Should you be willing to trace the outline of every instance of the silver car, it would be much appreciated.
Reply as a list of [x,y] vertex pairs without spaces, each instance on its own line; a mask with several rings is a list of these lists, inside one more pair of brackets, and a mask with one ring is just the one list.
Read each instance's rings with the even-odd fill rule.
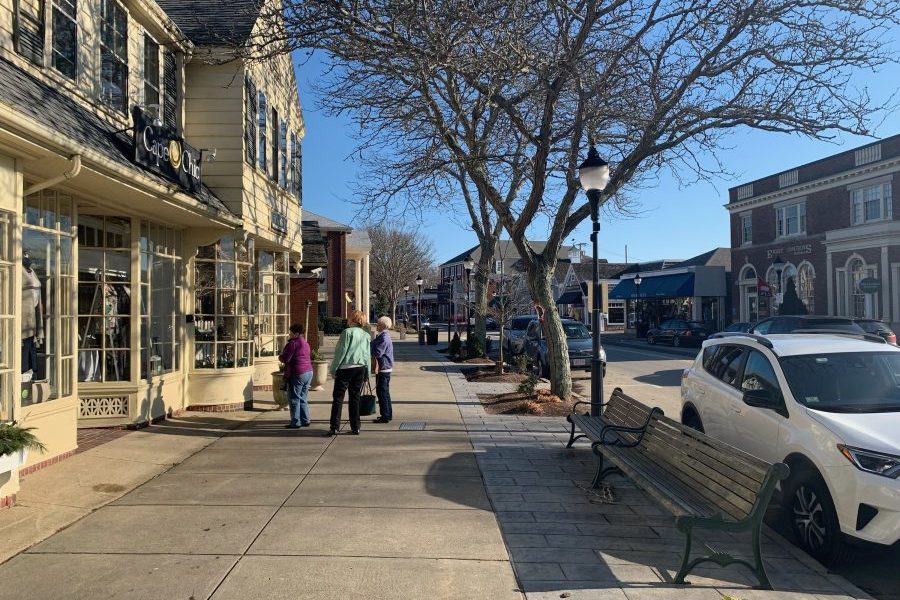
[[[562,319],[562,326],[567,339],[570,367],[572,371],[591,371],[592,343],[592,337],[586,326],[581,322],[569,319]],[[540,322],[535,318],[528,326],[525,335],[525,352],[537,375],[545,378],[550,376],[549,366],[550,362],[547,353],[547,347]],[[602,376],[605,376],[606,364],[606,351],[600,347],[600,359],[602,367]]]
[[523,353],[525,349],[524,344],[524,338],[526,330],[531,322],[539,317],[536,315],[525,315],[512,318],[503,328],[504,340],[504,351],[511,355],[517,355]]

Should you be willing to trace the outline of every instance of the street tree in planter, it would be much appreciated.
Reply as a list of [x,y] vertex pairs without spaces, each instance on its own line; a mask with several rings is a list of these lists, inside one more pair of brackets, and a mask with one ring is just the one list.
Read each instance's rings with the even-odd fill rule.
[[785,292],[783,296],[782,302],[778,309],[778,315],[804,315],[808,314],[807,308],[799,297],[797,293],[795,282],[793,277],[789,277],[787,281]]
[[[286,0],[260,15],[271,22],[256,29],[242,51],[255,56],[302,49],[323,50],[338,91],[349,94],[345,110],[386,129],[385,135],[401,145],[410,136],[435,163],[461,169],[509,234],[521,257],[534,301],[545,308],[544,330],[551,362],[551,389],[559,397],[570,398],[572,385],[566,341],[550,284],[562,243],[591,213],[579,186],[577,168],[593,144],[611,164],[611,177],[599,200],[607,209],[622,208],[629,192],[671,173],[676,177],[709,179],[727,171],[715,156],[728,143],[727,132],[748,128],[828,139],[836,132],[871,134],[868,124],[879,101],[854,85],[858,75],[897,59],[881,38],[897,24],[900,5],[896,0],[782,0],[775,2],[664,2],[577,0],[434,0]],[[539,231],[546,245],[532,244],[531,236]],[[366,91],[376,88],[384,90],[367,101]]]

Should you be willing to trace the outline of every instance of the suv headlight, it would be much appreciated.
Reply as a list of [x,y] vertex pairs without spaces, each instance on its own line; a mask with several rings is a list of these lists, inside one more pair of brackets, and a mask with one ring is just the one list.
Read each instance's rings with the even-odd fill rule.
[[900,457],[856,448],[838,444],[837,447],[843,456],[855,466],[863,471],[895,479],[900,478]]

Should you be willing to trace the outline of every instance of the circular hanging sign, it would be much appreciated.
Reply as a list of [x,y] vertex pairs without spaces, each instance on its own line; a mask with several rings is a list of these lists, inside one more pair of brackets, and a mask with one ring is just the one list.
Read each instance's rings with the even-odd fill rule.
[[872,277],[868,277],[861,280],[858,284],[859,291],[863,293],[869,294],[873,294],[878,293],[881,289],[881,284],[880,280]]

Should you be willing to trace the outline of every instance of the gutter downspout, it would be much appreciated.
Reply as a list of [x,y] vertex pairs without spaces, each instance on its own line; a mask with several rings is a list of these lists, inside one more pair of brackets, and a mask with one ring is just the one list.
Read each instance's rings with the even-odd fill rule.
[[24,198],[35,193],[64,181],[72,179],[79,175],[82,166],[80,154],[75,154],[68,158],[71,168],[60,175],[34,185],[24,190],[23,194]]

